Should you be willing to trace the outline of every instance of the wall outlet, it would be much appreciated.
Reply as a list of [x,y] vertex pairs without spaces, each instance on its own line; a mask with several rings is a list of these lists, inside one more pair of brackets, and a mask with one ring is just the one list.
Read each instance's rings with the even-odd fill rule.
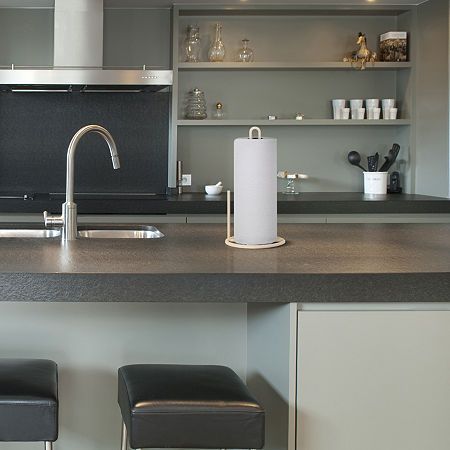
[[191,174],[183,174],[182,177],[182,186],[191,186]]

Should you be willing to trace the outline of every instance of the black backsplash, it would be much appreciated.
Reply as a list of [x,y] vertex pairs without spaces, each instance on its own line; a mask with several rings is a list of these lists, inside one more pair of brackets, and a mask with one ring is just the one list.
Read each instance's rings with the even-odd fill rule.
[[167,186],[169,116],[170,93],[5,93],[0,93],[0,192],[31,193],[65,192],[66,161],[67,147],[74,133],[80,128],[89,124],[99,124],[109,130],[116,141],[121,163],[121,169],[113,171],[107,144],[100,136],[92,133],[82,137],[77,150],[75,168],[75,192],[164,193]]

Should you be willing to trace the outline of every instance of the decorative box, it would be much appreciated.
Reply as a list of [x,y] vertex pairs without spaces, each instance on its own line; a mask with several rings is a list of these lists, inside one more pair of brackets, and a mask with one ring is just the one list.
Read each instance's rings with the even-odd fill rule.
[[401,62],[408,61],[407,32],[401,32],[397,31],[395,32],[388,32],[380,35],[380,61],[393,62]]

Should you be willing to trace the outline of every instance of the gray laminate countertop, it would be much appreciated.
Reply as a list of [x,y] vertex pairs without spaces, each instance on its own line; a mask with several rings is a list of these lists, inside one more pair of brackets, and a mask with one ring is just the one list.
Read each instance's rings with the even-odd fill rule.
[[216,224],[166,224],[158,226],[167,237],[153,240],[134,240],[82,239],[63,246],[58,239],[0,239],[0,284],[2,301],[35,301],[104,302],[127,301],[198,302],[450,302],[450,224],[296,224],[279,226],[279,234],[287,239],[287,244],[281,248],[266,250],[241,250],[224,246],[225,226]]

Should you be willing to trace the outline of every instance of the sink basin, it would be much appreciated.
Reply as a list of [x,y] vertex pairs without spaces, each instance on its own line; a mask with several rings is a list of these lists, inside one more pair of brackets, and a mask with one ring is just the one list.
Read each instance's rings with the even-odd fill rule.
[[61,231],[58,229],[0,229],[0,238],[55,238],[61,236]]
[[163,233],[159,231],[156,227],[152,226],[120,225],[122,226],[108,225],[84,227],[86,226],[78,226],[78,238],[90,238],[99,239],[103,238],[108,239],[152,239],[164,237]]
[[[153,226],[137,225],[125,225],[103,224],[99,225],[85,225],[78,226],[78,238],[87,238],[122,239],[126,238],[130,239],[151,239],[164,237],[163,233]],[[61,229],[44,229],[32,228],[0,229],[0,238],[61,238]]]

